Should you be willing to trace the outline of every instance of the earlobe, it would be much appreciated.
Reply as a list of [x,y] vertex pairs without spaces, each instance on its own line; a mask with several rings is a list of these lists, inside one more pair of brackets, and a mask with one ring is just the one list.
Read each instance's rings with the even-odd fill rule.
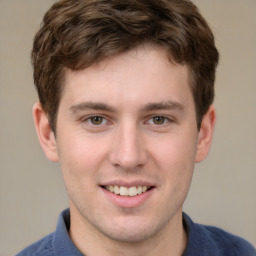
[[211,105],[208,111],[203,118],[200,129],[198,138],[197,151],[196,158],[195,162],[200,162],[204,160],[207,156],[212,142],[213,135],[216,119],[216,113],[215,109],[213,105]]
[[38,137],[40,144],[48,159],[52,161],[57,162],[58,160],[58,155],[55,136],[50,126],[47,115],[42,108],[42,107],[40,103],[36,103],[33,108],[33,112],[34,122]]

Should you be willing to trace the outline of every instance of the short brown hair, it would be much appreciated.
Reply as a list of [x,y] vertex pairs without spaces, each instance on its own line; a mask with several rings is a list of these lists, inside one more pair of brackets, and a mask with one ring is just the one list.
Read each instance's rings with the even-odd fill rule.
[[34,67],[34,80],[43,109],[47,113],[51,127],[55,131],[57,113],[62,91],[64,72],[65,68],[76,70],[81,70],[110,57],[124,52],[146,43],[164,47],[171,60],[179,64],[187,64],[191,73],[191,84],[197,116],[197,123],[199,129],[203,117],[214,100],[214,89],[215,73],[219,55],[214,42],[214,37],[208,25],[194,4],[188,0],[60,0],[53,5],[44,16],[42,25],[35,37],[32,52],[32,63]]

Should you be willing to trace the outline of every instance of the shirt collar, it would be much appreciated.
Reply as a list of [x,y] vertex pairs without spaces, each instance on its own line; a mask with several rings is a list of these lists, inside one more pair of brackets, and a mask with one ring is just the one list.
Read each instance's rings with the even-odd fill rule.
[[66,209],[60,214],[56,230],[54,234],[53,241],[54,252],[58,255],[62,255],[63,256],[67,255],[78,256],[83,256],[83,254],[79,251],[71,240],[69,236],[70,220],[70,213],[69,209]]

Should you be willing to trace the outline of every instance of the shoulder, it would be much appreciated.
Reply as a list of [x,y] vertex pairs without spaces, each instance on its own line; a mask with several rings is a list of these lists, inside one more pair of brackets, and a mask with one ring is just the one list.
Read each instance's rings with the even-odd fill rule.
[[59,255],[63,256],[67,255],[78,256],[82,256],[82,255],[70,239],[68,231],[70,226],[70,213],[69,209],[65,209],[59,216],[57,226],[55,231],[42,239],[26,248],[15,256],[50,256]]
[[187,229],[188,235],[188,244],[184,256],[196,255],[197,256],[201,255],[216,256],[223,256],[227,255],[238,256],[256,256],[256,251],[254,247],[248,242],[242,238],[225,231],[219,228],[212,226],[208,226],[195,223],[184,213],[183,217],[185,225]]
[[223,255],[245,256],[256,256],[256,251],[255,249],[249,242],[242,238],[225,231],[217,227],[200,225],[201,227],[212,241],[212,242],[219,250]]
[[40,255],[48,256],[52,256],[54,255],[53,248],[53,232],[45,237],[29,246],[16,255],[17,256],[42,256]]

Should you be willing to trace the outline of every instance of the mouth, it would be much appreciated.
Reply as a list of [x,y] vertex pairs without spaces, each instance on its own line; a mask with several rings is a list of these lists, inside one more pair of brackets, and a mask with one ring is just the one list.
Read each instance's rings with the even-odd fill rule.
[[106,197],[112,204],[118,207],[123,209],[126,208],[134,208],[132,209],[139,207],[143,205],[152,198],[155,193],[154,193],[156,190],[156,186],[153,185],[149,183],[142,182],[136,181],[128,183],[123,181],[116,181],[118,182],[113,182],[106,184],[101,184],[101,186],[100,186]]
[[109,185],[107,186],[101,186],[105,189],[114,194],[121,196],[130,197],[134,197],[138,195],[140,195],[152,189],[154,187],[142,185],[137,186],[125,187],[127,186]]

